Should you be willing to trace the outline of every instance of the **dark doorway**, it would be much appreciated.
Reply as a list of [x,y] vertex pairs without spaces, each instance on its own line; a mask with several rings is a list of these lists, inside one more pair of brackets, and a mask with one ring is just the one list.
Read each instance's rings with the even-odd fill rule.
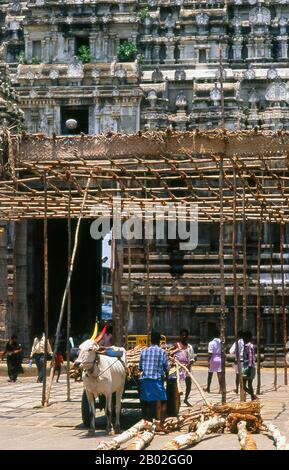
[[206,49],[200,49],[199,52],[199,63],[205,63],[207,62],[207,58]]
[[214,339],[215,338],[216,330],[216,322],[208,322],[207,325],[207,329],[208,341],[210,341]]
[[[73,107],[61,107],[61,135],[76,135],[82,133],[88,134],[89,124],[89,111],[88,107]],[[67,129],[65,122],[70,119],[74,119],[77,123],[77,127],[73,129]]]
[[89,48],[89,38],[86,36],[76,36],[75,39],[75,55],[78,55],[80,47],[84,46]]
[[[86,219],[81,222],[78,247],[71,286],[71,306],[72,314],[71,329],[74,334],[79,335],[85,334],[89,336],[93,330],[96,318],[100,314],[101,306],[101,241],[94,241],[90,235],[90,228],[91,220]],[[48,247],[49,279],[49,327],[50,337],[55,334],[58,319],[60,311],[62,298],[67,278],[67,220],[48,220]],[[43,330],[44,275],[43,262],[43,221],[29,221],[29,229],[28,250],[30,259],[28,273],[28,304],[30,319],[30,330],[32,334]],[[74,231],[76,227],[76,221],[72,221],[72,240],[74,240]],[[62,328],[66,328],[65,322]]]

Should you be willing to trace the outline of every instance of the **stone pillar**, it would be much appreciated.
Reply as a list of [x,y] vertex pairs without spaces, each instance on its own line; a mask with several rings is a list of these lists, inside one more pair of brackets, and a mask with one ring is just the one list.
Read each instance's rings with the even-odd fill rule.
[[184,44],[180,44],[179,47],[179,54],[180,52],[179,60],[181,61],[185,60],[185,46]]
[[108,45],[109,37],[107,35],[103,37],[103,58],[107,60],[108,60],[108,49],[109,43]]
[[67,42],[68,58],[68,63],[70,63],[72,61],[75,54],[75,38],[70,36],[67,38]]
[[16,281],[17,310],[17,333],[19,340],[27,349],[30,344],[29,330],[30,328],[28,315],[27,294],[27,263],[28,259],[27,254],[27,221],[22,221],[16,225],[16,270],[17,274]]
[[2,343],[1,346],[3,347],[5,342],[8,338],[11,332],[9,327],[8,310],[8,285],[7,252],[7,224],[0,221],[0,339]]
[[264,222],[263,227],[263,243],[267,245],[267,243],[268,245],[270,240],[269,227],[268,222]]
[[252,40],[251,38],[248,42],[247,46],[248,52],[248,59],[253,59],[254,57],[254,45]]
[[89,45],[91,58],[92,60],[96,59],[96,37],[97,37],[96,33],[90,33],[89,38]]
[[41,56],[39,58],[42,64],[43,63],[45,62],[45,39],[42,39],[41,42]]
[[96,54],[95,56],[96,60],[100,60],[102,56],[102,42],[101,33],[97,33],[96,38]]
[[282,59],[287,59],[288,57],[288,38],[287,36],[283,36],[280,38],[276,38],[279,39],[279,46],[280,50],[279,51],[279,58]]
[[148,43],[146,43],[144,47],[144,59],[147,61],[151,61],[151,51],[150,44]]
[[101,113],[97,112],[95,114],[95,133],[96,135],[100,133],[100,127]]
[[137,34],[135,33],[134,32],[131,36],[131,40],[134,45],[136,45],[137,39]]
[[237,39],[239,40],[234,41],[234,43],[232,47],[233,51],[233,59],[236,60],[241,60],[242,58],[242,38],[241,40]]
[[271,318],[269,317],[265,317],[267,318],[264,318],[265,325],[266,343],[267,346],[272,343],[271,332],[273,329],[271,324],[272,324]]
[[57,36],[54,34],[51,40],[51,46],[52,52],[51,50],[52,63],[58,62],[57,61],[57,57],[58,53],[57,48]]
[[33,59],[32,58],[32,41],[29,39],[28,38],[26,45],[27,43],[27,49],[26,58],[29,60]]
[[200,332],[200,343],[204,343],[208,342],[207,335],[207,322],[204,320],[199,320]]
[[47,36],[44,41],[44,50],[42,52],[43,62],[46,63],[50,63],[50,38],[51,37]]
[[165,63],[170,64],[174,64],[175,62],[174,55],[175,43],[170,41],[166,43],[166,56]]
[[154,44],[153,54],[151,55],[153,55],[152,60],[152,62],[157,63],[159,62],[160,58],[160,45],[158,44]]

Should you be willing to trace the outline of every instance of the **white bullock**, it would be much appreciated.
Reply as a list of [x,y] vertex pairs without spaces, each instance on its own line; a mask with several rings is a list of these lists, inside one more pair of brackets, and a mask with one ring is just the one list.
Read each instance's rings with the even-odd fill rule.
[[116,392],[116,411],[115,432],[120,432],[120,418],[121,400],[124,389],[126,377],[126,357],[124,348],[117,348],[123,352],[122,358],[110,357],[102,354],[98,354],[99,346],[94,340],[88,340],[80,345],[80,351],[77,359],[74,364],[78,366],[83,370],[82,378],[88,401],[91,421],[90,428],[91,433],[95,431],[95,405],[94,398],[101,394],[105,395],[106,401],[106,406],[105,411],[107,419],[107,425],[106,430],[108,434],[112,431],[112,405],[112,394]]

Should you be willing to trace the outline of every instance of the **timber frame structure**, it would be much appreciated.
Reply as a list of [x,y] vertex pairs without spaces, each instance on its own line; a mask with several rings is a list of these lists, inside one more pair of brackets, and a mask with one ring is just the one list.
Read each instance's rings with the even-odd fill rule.
[[[224,222],[242,221],[245,212],[246,220],[259,220],[280,223],[289,222],[289,132],[277,132],[240,131],[231,133],[227,131],[183,132],[151,132],[128,135],[113,134],[92,136],[46,137],[42,135],[11,135],[2,130],[0,198],[0,218],[4,220],[17,220],[45,217],[43,177],[46,173],[47,187],[47,217],[67,217],[69,193],[71,189],[70,216],[77,218],[87,180],[90,175],[91,181],[87,194],[84,217],[112,213],[113,197],[121,197],[123,204],[139,203],[145,209],[145,203],[198,203],[200,222],[219,222],[222,217]],[[223,173],[223,181],[220,186],[220,174]]]
[[[261,289],[261,242],[264,223],[269,225],[268,246],[270,245],[271,227],[276,223],[280,228],[280,304],[283,328],[283,352],[286,353],[287,327],[285,301],[288,291],[286,284],[284,261],[284,229],[289,221],[289,132],[274,132],[245,131],[231,132],[224,130],[211,131],[173,132],[151,132],[128,135],[111,134],[91,136],[47,137],[43,135],[11,134],[6,130],[1,132],[0,179],[0,220],[17,221],[28,219],[69,218],[90,218],[101,216],[111,217],[113,213],[114,197],[121,198],[124,219],[130,216],[131,207],[136,204],[146,218],[146,205],[151,202],[161,208],[163,204],[198,204],[198,223],[219,224],[219,281],[216,289],[218,294],[222,345],[225,353],[226,320],[226,294],[233,295],[235,336],[240,325],[246,327],[247,289],[246,255],[243,256],[243,272],[237,273],[236,224],[256,223],[258,229],[256,279],[251,287],[256,299],[256,330],[258,361],[258,388],[260,388]],[[123,335],[127,328],[129,311],[125,315],[122,311],[120,297],[125,296],[130,310],[131,266],[126,271],[126,284],[117,295],[117,307],[114,311],[117,341],[122,342]],[[271,296],[270,307],[274,315],[274,362],[276,371],[276,330],[277,306],[274,270],[271,251],[269,255],[271,279],[269,292]],[[232,278],[226,274],[224,242],[224,228],[228,223],[232,228]],[[146,301],[146,324],[149,331],[152,323],[150,303],[150,270],[147,262],[144,294]],[[123,274],[123,251],[115,262],[119,269],[116,277],[119,284]],[[243,298],[243,310],[241,316],[237,298]],[[243,249],[245,254],[246,240],[243,236]],[[285,361],[285,381],[287,381],[287,367]],[[189,213],[181,216],[189,221]],[[145,248],[149,257],[149,242]]]

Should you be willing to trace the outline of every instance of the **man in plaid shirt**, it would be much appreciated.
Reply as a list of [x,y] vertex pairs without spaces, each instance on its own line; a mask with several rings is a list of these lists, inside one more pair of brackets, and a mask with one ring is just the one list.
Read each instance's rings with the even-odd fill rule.
[[144,419],[151,420],[155,418],[164,421],[166,414],[166,404],[167,398],[164,386],[164,379],[167,378],[169,366],[167,354],[163,349],[159,347],[160,341],[160,334],[157,332],[151,332],[151,346],[142,351],[140,359],[139,367],[142,373],[140,385],[140,398],[142,405]]

